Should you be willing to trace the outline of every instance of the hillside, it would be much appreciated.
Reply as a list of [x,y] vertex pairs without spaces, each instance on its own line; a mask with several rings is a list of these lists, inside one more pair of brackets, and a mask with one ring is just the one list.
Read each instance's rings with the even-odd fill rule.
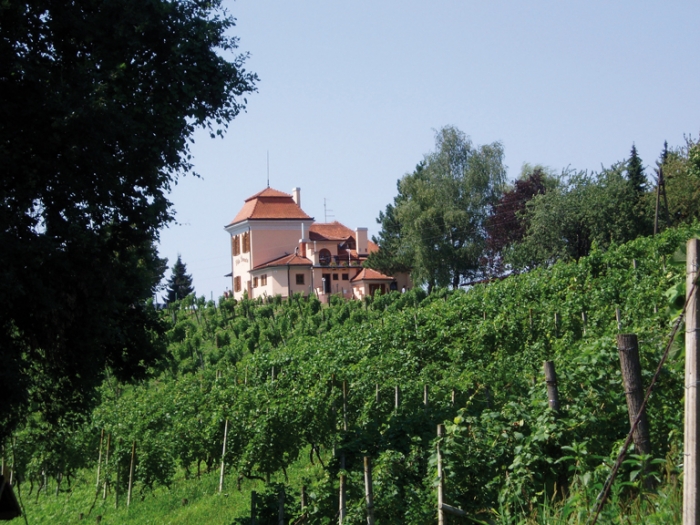
[[[270,493],[269,508],[262,502],[259,524],[276,522],[276,494],[283,485],[288,523],[306,516],[308,525],[337,522],[339,476],[347,476],[348,524],[364,523],[363,455],[372,457],[376,523],[434,523],[436,502],[436,426],[446,424],[446,436],[441,440],[446,476],[445,501],[464,510],[475,520],[514,523],[569,508],[570,517],[589,508],[629,427],[615,339],[617,332],[638,334],[644,379],[648,382],[664,349],[675,309],[669,304],[681,291],[685,267],[673,264],[672,254],[698,229],[669,230],[657,238],[643,238],[587,257],[457,292],[412,290],[352,303],[336,299],[327,308],[314,298],[210,303],[200,300],[183,301],[166,310],[168,357],[149,381],[134,387],[106,381],[97,410],[73,432],[71,424],[50,433],[38,417],[14,438],[14,468],[20,479],[24,505],[32,523],[55,522],[57,514],[73,520],[90,509],[100,454],[100,490],[107,479],[106,500],[96,499],[103,523],[230,523],[249,514],[250,489]],[[650,503],[648,512],[673,512],[682,447],[683,351],[678,345],[661,376],[648,410],[656,475],[663,484],[652,499],[637,498],[643,486],[639,457],[626,465],[605,516],[611,522]],[[561,403],[559,415],[549,409],[541,363],[547,359],[555,362]],[[144,518],[126,522],[125,505],[129,465],[135,442],[135,495],[129,512]],[[216,497],[224,431],[227,435],[224,485],[229,504]],[[299,502],[303,484],[309,501],[304,513]],[[118,492],[120,510],[113,509]]]

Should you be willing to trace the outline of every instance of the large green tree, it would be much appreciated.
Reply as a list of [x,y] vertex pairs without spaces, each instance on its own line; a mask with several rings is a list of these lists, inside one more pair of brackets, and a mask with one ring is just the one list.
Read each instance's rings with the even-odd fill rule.
[[0,182],[0,346],[0,437],[8,434],[31,406],[49,421],[59,421],[90,406],[96,387],[106,372],[124,379],[142,376],[160,355],[156,337],[161,327],[147,304],[163,274],[164,265],[155,248],[159,229],[172,218],[167,193],[177,176],[192,169],[188,143],[197,127],[205,125],[214,136],[245,107],[245,94],[254,90],[257,77],[243,69],[245,55],[236,55],[237,40],[227,35],[235,22],[216,0],[82,0],[74,2],[5,0],[0,7],[0,157],[3,161]]
[[476,147],[465,134],[455,127],[447,126],[436,132],[436,150],[426,155],[424,160],[413,173],[405,175],[398,183],[398,194],[393,208],[380,217],[382,228],[379,240],[383,237],[391,237],[390,247],[396,261],[411,267],[412,277],[416,283],[426,285],[431,290],[435,285],[458,287],[464,280],[478,275],[484,268],[485,230],[484,224],[490,208],[500,196],[505,180],[505,168],[503,164],[503,148],[500,142]]
[[625,174],[625,165],[617,164],[598,173],[576,172],[563,174],[559,185],[543,194],[536,195],[527,203],[523,218],[527,224],[526,234],[506,257],[506,261],[516,268],[529,268],[540,265],[550,264],[558,260],[577,259],[588,254],[594,243],[605,248],[613,242],[624,242],[639,236],[638,195]]

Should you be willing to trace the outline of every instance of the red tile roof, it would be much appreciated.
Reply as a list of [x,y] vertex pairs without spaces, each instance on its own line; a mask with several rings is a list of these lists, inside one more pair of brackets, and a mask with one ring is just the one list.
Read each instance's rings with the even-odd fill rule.
[[356,282],[364,280],[366,281],[373,280],[385,280],[392,281],[393,278],[385,275],[375,270],[368,268],[363,268],[361,272],[356,275],[350,282]]
[[309,237],[311,241],[319,241],[328,240],[339,241],[346,240],[350,237],[354,238],[355,232],[337,221],[334,221],[330,223],[315,223],[310,226],[309,231]]
[[272,260],[256,266],[255,266],[252,271],[269,267],[280,266],[312,266],[312,261],[305,257],[300,256],[296,254],[290,254]]
[[235,224],[244,220],[267,219],[275,219],[308,220],[312,218],[305,213],[294,201],[291,195],[285,193],[271,188],[267,188],[245,200],[245,204],[233,220],[229,225]]

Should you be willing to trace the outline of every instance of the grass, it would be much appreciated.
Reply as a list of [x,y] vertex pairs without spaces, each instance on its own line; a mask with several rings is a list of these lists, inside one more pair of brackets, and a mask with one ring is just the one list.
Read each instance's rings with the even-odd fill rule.
[[[228,473],[225,478],[223,492],[218,494],[219,470],[215,470],[198,478],[185,479],[183,475],[179,476],[170,488],[162,487],[141,494],[139,487],[134,490],[130,507],[126,508],[126,494],[119,494],[119,508],[115,508],[115,495],[112,491],[102,500],[102,490],[95,499],[95,471],[84,471],[73,482],[70,491],[64,486],[59,494],[55,495],[55,484],[49,484],[49,490],[36,497],[36,486],[32,495],[28,493],[28,485],[21,486],[19,492],[15,486],[15,494],[20,496],[29,525],[52,524],[95,523],[99,515],[102,525],[125,524],[141,525],[186,524],[230,525],[235,519],[250,516],[250,491],[263,492],[265,483],[257,480],[243,480],[238,490],[235,473]],[[289,485],[301,487],[302,479],[323,475],[320,468],[298,462],[289,471]],[[283,477],[273,477],[270,482],[284,482]],[[21,523],[22,517],[16,522]]]
[[[99,515],[102,525],[122,524],[131,525],[194,524],[231,525],[236,519],[250,517],[250,493],[254,490],[260,494],[265,491],[265,483],[257,480],[243,480],[238,490],[235,473],[230,473],[225,477],[223,493],[218,494],[219,470],[215,469],[199,478],[185,479],[182,472],[170,488],[162,487],[141,493],[138,486],[134,491],[131,506],[127,508],[125,494],[119,496],[119,508],[115,508],[115,495],[111,491],[103,501],[101,490],[95,498],[95,471],[84,471],[73,482],[70,491],[64,486],[57,496],[55,483],[37,497],[35,488],[33,494],[28,494],[26,484],[16,493],[21,499],[29,525],[95,523]],[[626,524],[672,525],[681,523],[682,486],[677,477],[669,474],[656,490],[631,499],[621,495],[622,487],[612,494],[599,519],[598,524]],[[580,487],[564,501],[556,500],[522,510],[521,515],[507,517],[494,511],[489,518],[480,515],[478,520],[461,520],[454,518],[451,523],[486,523],[490,525],[583,525],[588,521],[591,504],[596,496],[592,487]],[[287,485],[292,490],[297,490],[311,479],[323,479],[324,473],[319,465],[311,465],[302,457],[288,470],[289,478]],[[270,478],[272,483],[285,483],[282,475]],[[23,522],[21,517],[15,523]]]

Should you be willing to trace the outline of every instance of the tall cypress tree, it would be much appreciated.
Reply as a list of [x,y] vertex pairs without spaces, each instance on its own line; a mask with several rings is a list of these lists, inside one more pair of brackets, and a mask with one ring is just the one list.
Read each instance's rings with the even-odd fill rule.
[[647,181],[641,159],[639,156],[635,145],[633,144],[629,160],[628,160],[626,169],[627,177],[632,187],[639,196],[645,192],[647,187]]
[[181,256],[178,254],[177,260],[171,270],[171,276],[167,283],[167,302],[170,303],[177,300],[180,300],[189,295],[194,293],[194,289],[191,275],[187,274],[186,265],[181,261]]

